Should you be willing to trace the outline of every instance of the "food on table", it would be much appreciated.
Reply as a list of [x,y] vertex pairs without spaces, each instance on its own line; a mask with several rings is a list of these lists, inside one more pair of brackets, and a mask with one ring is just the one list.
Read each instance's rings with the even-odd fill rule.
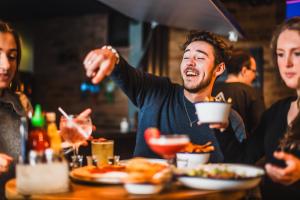
[[187,171],[186,174],[187,176],[200,177],[204,178],[223,179],[227,180],[230,179],[235,179],[233,180],[245,178],[250,178],[250,177],[246,175],[246,172],[236,171],[232,169],[229,168],[225,165],[219,164],[221,165],[205,165],[198,168]]
[[227,102],[223,93],[223,92],[218,93],[215,97],[210,96],[212,97],[206,97],[204,101],[207,102],[224,102],[231,103],[232,101],[233,100],[229,97],[227,100]]
[[116,171],[120,172],[124,172],[126,171],[126,167],[122,165],[104,165],[106,166],[97,167],[93,167],[88,169],[89,172],[93,174],[98,174],[110,172]]
[[71,176],[85,180],[98,180],[110,183],[113,181],[113,183],[121,183],[121,179],[127,176],[126,170],[126,166],[116,165],[107,165],[102,167],[88,166],[82,167],[72,170],[71,175]]
[[167,164],[162,163],[152,162],[144,158],[133,158],[127,162],[126,169],[128,176],[123,180],[127,183],[139,183],[160,184],[169,181],[172,175],[170,169]]
[[195,153],[205,153],[209,152],[214,151],[214,146],[212,146],[212,142],[210,141],[205,144],[203,145],[194,144],[190,142],[185,146],[186,147],[179,152]]

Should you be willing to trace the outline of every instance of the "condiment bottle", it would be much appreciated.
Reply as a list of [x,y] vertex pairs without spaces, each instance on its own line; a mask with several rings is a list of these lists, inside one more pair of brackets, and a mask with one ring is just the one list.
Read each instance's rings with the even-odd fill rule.
[[45,121],[42,111],[41,107],[38,103],[35,107],[34,113],[32,118],[31,119],[29,138],[29,149],[32,150],[36,151],[39,156],[42,156],[44,153],[45,149],[49,148],[50,144],[49,145],[49,140],[45,127]]
[[53,152],[55,155],[59,155],[61,152],[61,142],[62,144],[60,133],[59,135],[56,123],[56,114],[53,112],[48,112],[47,114],[46,112],[47,128],[47,133],[50,140],[50,142],[51,146],[50,146],[53,151]]

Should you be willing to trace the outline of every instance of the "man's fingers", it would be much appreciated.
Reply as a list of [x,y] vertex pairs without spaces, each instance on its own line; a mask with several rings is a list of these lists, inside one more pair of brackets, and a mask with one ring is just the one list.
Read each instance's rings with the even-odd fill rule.
[[98,71],[94,77],[92,78],[92,82],[95,84],[100,82],[108,75],[110,75],[112,62],[110,60],[106,59],[107,60],[102,61],[100,65],[100,67]]
[[92,83],[96,84],[103,80],[106,76],[110,75],[114,68],[115,63],[117,59],[115,54],[111,49],[105,48],[101,48],[103,49],[97,49],[90,52],[85,58],[83,63],[86,70],[86,75],[91,78],[92,78]]
[[83,61],[84,66],[85,65],[88,65],[91,57],[94,53],[93,51],[90,51],[86,56]]
[[86,74],[88,77],[92,77],[93,75],[98,69],[103,59],[104,61],[104,55],[101,54],[100,50],[95,50],[91,52],[90,52],[84,61],[84,66],[86,70]]
[[97,73],[100,69],[99,69],[101,65],[100,64],[104,59],[105,58],[101,55],[100,55],[93,60],[89,61],[89,64],[87,65],[85,65],[86,71],[86,75],[91,78],[92,77]]
[[225,131],[226,127],[227,129],[228,124],[226,123],[211,123],[210,125],[209,123],[209,128],[214,129],[218,129],[222,132]]

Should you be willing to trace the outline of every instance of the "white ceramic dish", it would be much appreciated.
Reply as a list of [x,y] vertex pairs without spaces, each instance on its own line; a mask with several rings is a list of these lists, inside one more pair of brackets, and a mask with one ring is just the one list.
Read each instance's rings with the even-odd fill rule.
[[218,167],[216,168],[221,168],[226,167],[230,171],[234,172],[240,175],[243,175],[243,178],[233,179],[226,179],[208,178],[196,176],[181,176],[177,179],[184,185],[188,187],[196,189],[215,190],[228,190],[245,189],[249,189],[254,187],[258,185],[261,179],[264,174],[264,170],[253,166],[238,164],[209,164],[203,167],[208,167],[212,169]]
[[194,168],[198,166],[200,164],[204,164],[208,162],[210,155],[210,153],[193,153],[181,152],[176,154],[176,160],[177,168]]
[[157,184],[141,184],[129,183],[125,183],[124,186],[128,193],[133,194],[147,195],[152,194],[156,194],[160,192],[163,188],[165,186],[161,184],[155,185]]
[[231,106],[231,104],[222,102],[199,102],[194,104],[196,109],[197,117],[198,115],[198,120],[202,123],[226,123],[228,120],[229,115]]

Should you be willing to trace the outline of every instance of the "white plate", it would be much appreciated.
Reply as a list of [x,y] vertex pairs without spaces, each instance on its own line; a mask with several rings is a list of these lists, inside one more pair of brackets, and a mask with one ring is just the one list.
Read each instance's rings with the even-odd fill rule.
[[127,174],[126,172],[114,171],[103,173],[89,173],[89,169],[92,167],[82,167],[80,168],[74,169],[74,170],[70,172],[70,177],[75,180],[80,181],[91,183],[113,184],[120,184],[124,182],[121,180],[127,176]]
[[264,170],[253,166],[238,164],[207,164],[200,167],[209,168],[222,168],[226,167],[228,170],[244,176],[243,178],[237,179],[224,179],[208,178],[196,176],[180,176],[178,179],[182,184],[188,187],[196,189],[215,190],[228,190],[245,189],[249,189],[254,187],[258,185],[261,179],[264,174]]

